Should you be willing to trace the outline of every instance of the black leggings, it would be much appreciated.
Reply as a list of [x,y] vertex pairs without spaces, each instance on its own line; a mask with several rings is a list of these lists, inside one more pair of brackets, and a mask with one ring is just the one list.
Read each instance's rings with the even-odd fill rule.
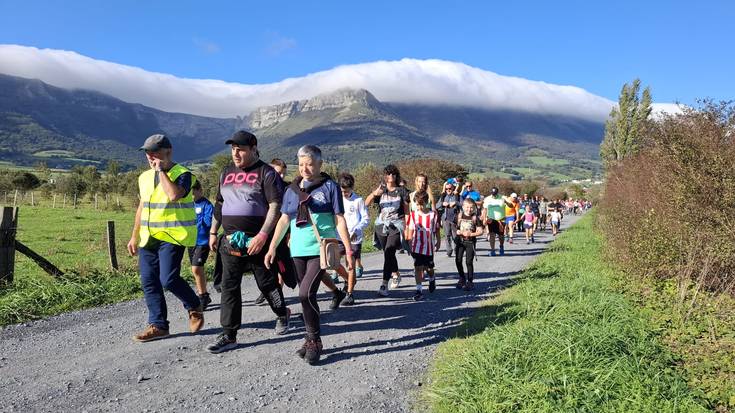
[[305,257],[293,257],[293,261],[299,280],[299,297],[302,307],[302,312],[306,329],[306,334],[307,338],[316,340],[320,338],[320,311],[316,295],[325,270],[321,269],[319,256],[307,256]]
[[382,226],[377,226],[375,231],[384,253],[383,280],[386,281],[391,278],[392,273],[397,272],[399,269],[396,254],[397,250],[401,247],[401,235],[399,231],[389,232],[388,235],[384,235],[382,231]]
[[455,263],[461,280],[465,280],[465,274],[462,261],[463,257],[466,251],[467,280],[472,282],[474,275],[474,269],[473,262],[475,255],[475,245],[473,241],[465,241],[457,239],[455,250]]

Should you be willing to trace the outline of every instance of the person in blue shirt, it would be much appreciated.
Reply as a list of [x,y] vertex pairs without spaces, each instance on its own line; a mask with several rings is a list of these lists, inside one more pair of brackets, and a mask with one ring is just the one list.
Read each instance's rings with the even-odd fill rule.
[[467,198],[469,198],[475,202],[476,206],[475,211],[481,211],[482,207],[483,197],[478,191],[474,189],[473,182],[468,180],[463,186],[460,195],[460,201],[463,202]]
[[196,246],[187,248],[190,260],[192,273],[194,276],[197,293],[204,309],[211,303],[211,299],[207,291],[207,282],[204,267],[210,251],[209,244],[209,233],[212,225],[213,207],[212,203],[203,195],[203,188],[198,180],[192,187],[192,191],[197,219],[197,239]]

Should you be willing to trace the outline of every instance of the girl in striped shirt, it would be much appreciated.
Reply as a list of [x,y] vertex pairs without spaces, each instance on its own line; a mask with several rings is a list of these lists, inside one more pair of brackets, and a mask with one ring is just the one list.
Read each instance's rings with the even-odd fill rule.
[[[424,274],[429,268],[433,267],[433,252],[435,248],[438,249],[440,244],[440,239],[438,232],[437,217],[436,212],[431,209],[428,205],[429,197],[426,192],[420,191],[415,194],[414,199],[418,209],[415,211],[411,212],[407,234],[407,238],[410,242],[412,255],[414,259],[414,263],[416,287],[416,292],[413,298],[416,302],[423,298],[422,285]],[[429,292],[435,291],[435,280],[432,274],[429,274]]]

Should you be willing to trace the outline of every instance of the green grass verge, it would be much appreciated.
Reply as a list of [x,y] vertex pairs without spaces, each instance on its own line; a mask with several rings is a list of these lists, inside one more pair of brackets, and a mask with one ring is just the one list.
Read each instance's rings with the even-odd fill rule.
[[430,370],[430,382],[421,397],[426,408],[436,412],[553,412],[568,411],[613,412],[675,412],[706,411],[675,368],[675,357],[663,346],[647,318],[626,296],[614,289],[617,274],[601,260],[599,238],[592,232],[592,217],[588,215],[562,234],[554,243],[524,274],[521,282],[488,302],[460,328],[459,336],[440,345]]

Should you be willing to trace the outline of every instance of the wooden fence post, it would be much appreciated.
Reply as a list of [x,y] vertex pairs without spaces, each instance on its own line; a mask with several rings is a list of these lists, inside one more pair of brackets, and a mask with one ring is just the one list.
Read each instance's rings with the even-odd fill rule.
[[65,208],[66,204],[66,200],[67,196],[68,195],[64,194],[63,203],[63,208]]
[[0,285],[8,285],[12,284],[14,275],[15,240],[17,228],[17,222],[18,208],[14,207],[4,207],[2,213],[2,220],[0,223]]
[[55,208],[56,196],[56,194],[53,194],[53,198],[52,209]]
[[77,195],[76,191],[74,194],[73,207],[75,209],[76,209]]
[[99,209],[98,208],[98,195],[99,194],[95,193],[94,198],[95,206],[95,210]]
[[31,191],[31,205],[34,206],[35,206],[34,197],[34,193],[35,192]]
[[107,221],[107,234],[108,250],[110,262],[111,267],[115,270],[119,269],[118,268],[118,264],[116,254],[115,231],[114,221]]
[[14,195],[13,204],[14,208],[17,204],[18,189],[16,189]]

